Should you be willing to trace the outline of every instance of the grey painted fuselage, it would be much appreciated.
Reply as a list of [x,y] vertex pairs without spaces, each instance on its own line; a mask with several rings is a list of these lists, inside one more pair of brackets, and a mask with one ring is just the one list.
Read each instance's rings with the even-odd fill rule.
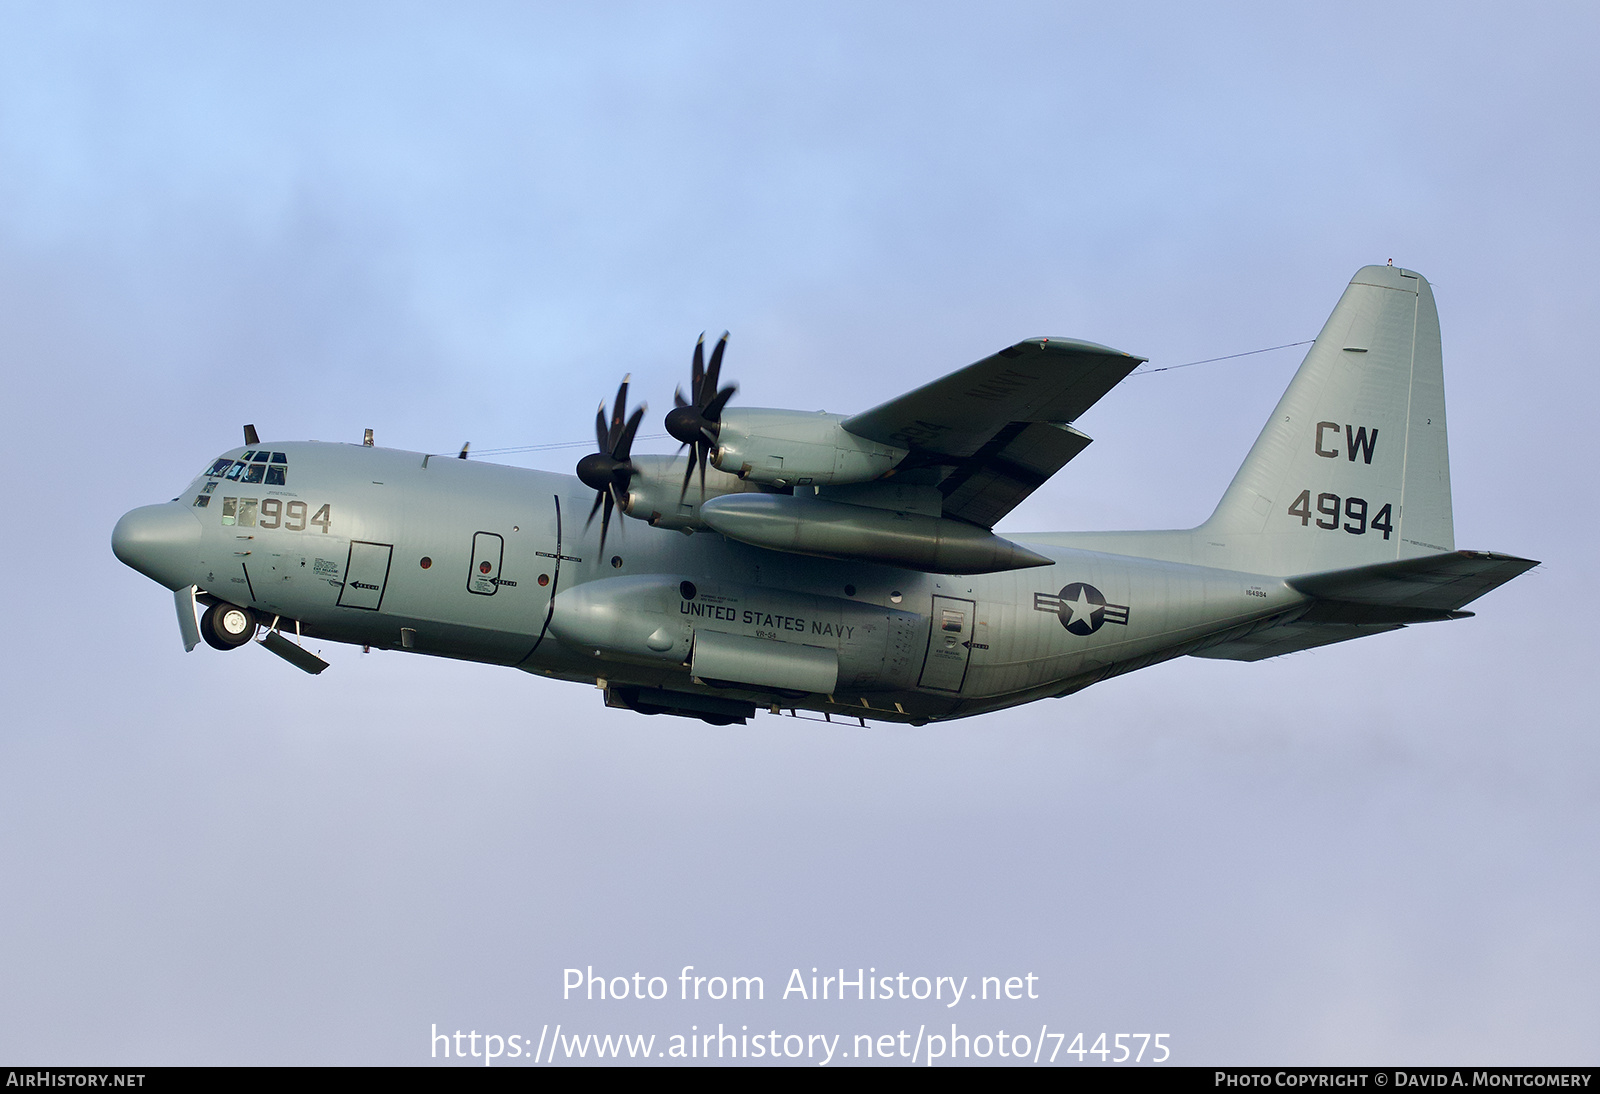
[[[1192,530],[992,536],[985,514],[1005,511],[1089,441],[1036,405],[1037,390],[1067,392],[1048,407],[1087,405],[1073,391],[1102,392],[1138,360],[1092,344],[1034,339],[863,415],[798,422],[825,440],[849,426],[922,445],[953,444],[970,406],[1005,404],[1017,420],[986,424],[994,439],[940,485],[837,487],[754,466],[767,457],[787,474],[808,448],[777,438],[740,464],[768,493],[721,471],[716,505],[681,500],[687,462],[634,463],[637,486],[601,551],[603,522],[589,523],[596,494],[575,477],[362,445],[307,442],[258,445],[224,454],[174,502],[130,511],[112,534],[121,560],[177,593],[185,644],[241,645],[263,624],[267,648],[312,672],[325,665],[284,638],[295,635],[492,663],[603,687],[612,705],[726,721],[769,706],[914,722],[960,717],[1072,692],[1104,678],[1183,655],[1251,661],[1420,623],[1462,617],[1460,607],[1536,564],[1523,558],[1455,550],[1439,325],[1430,285],[1413,271],[1370,265],[1356,274],[1209,521]],[[924,476],[953,456],[861,443],[874,460],[902,458]],[[194,596],[216,611],[232,606],[233,638],[194,622]],[[968,576],[923,572],[938,558],[1018,567]],[[779,412],[757,412],[744,420],[790,422]]]
[[[678,690],[890,720],[923,721],[978,713],[1076,689],[1108,674],[1189,652],[1196,644],[1306,603],[1283,579],[1035,544],[1055,565],[994,574],[956,577],[770,552],[705,532],[687,535],[625,520],[612,532],[600,558],[598,524],[584,528],[593,493],[571,476],[357,445],[308,442],[263,445],[287,455],[288,478],[282,487],[199,478],[166,509],[162,520],[194,523],[199,533],[168,533],[181,547],[145,564],[167,587],[198,589],[310,637],[511,666],[560,679]],[[584,648],[583,620],[568,620],[564,608],[584,588],[609,601],[646,636],[666,625],[834,650],[840,661],[839,682],[831,697],[695,684],[677,649],[658,656],[641,642]],[[1062,606],[1060,592],[1078,582],[1099,590],[1109,610],[1086,601]],[[206,508],[193,505],[209,482],[215,484]]]

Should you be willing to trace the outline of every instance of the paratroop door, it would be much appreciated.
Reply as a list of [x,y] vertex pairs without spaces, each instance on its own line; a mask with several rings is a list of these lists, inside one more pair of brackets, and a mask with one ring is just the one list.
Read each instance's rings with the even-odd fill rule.
[[960,690],[967,670],[975,616],[975,601],[934,595],[928,647],[919,687],[956,692]]

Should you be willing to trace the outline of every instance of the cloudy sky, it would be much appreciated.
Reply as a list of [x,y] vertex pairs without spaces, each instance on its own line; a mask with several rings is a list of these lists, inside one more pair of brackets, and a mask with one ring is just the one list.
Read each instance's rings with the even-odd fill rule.
[[[1165,1033],[1174,1063],[1592,1063],[1600,1049],[1600,752],[1592,713],[1595,369],[1597,16],[1589,5],[988,5],[523,5],[98,5],[0,4],[0,420],[4,718],[0,736],[0,1063],[429,1063],[431,1031],[684,1034],[724,1026],[850,1038],[911,1030]],[[1444,330],[1458,545],[1540,558],[1545,565],[1475,605],[1479,615],[1253,665],[1185,659],[1021,709],[942,726],[853,729],[770,718],[728,729],[603,709],[598,692],[495,668],[328,646],[332,669],[314,680],[260,651],[182,653],[167,593],[112,558],[109,531],[124,510],[170,497],[252,421],[267,435],[454,451],[583,440],[591,407],[630,371],[640,396],[665,410],[700,331],[734,331],[728,366],[747,404],[857,411],[1027,336],[1082,336],[1171,365],[1312,338],[1357,267],[1391,259],[1433,280]],[[1207,516],[1299,360],[1290,349],[1128,380],[1079,423],[1097,443],[1009,518],[1002,530],[1190,526]],[[793,968],[972,978],[1035,974],[1036,1000],[827,1004],[779,997]],[[563,969],[671,979],[662,1002],[562,1000]],[[765,979],[767,999],[750,1005],[676,999],[682,966]],[[581,449],[505,457],[566,471]]]

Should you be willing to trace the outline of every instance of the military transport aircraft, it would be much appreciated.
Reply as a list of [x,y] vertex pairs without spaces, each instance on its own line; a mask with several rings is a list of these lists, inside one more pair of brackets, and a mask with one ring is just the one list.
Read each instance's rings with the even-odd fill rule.
[[688,447],[676,456],[631,454],[644,409],[627,412],[627,380],[596,421],[597,445],[571,476],[400,450],[342,443],[262,442],[247,425],[244,446],[217,457],[176,500],[129,511],[112,532],[116,557],[174,592],[185,649],[259,644],[312,674],[328,666],[302,643],[307,637],[505,665],[559,679],[598,684],[608,705],[728,725],[763,709],[924,724],[1071,694],[1098,681],[1183,655],[1251,661],[1426,622],[1467,617],[1461,607],[1537,564],[1518,557],[1454,549],[1439,322],[1429,282],[1411,270],[1369,265],[1352,280],[1210,519],[1193,530],[995,535],[991,527],[1091,442],[1071,424],[1144,360],[1092,342],[1035,337],[855,415],[730,407],[733,386],[718,387],[726,340],[694,352],[690,391],[665,418],[668,432]]

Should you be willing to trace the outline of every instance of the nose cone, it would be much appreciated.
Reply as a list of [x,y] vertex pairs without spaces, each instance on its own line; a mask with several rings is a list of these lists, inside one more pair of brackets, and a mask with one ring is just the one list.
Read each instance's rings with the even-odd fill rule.
[[203,530],[198,518],[185,506],[173,502],[137,508],[125,514],[114,527],[112,538],[113,552],[123,563],[170,589],[177,589],[193,583],[192,572],[195,567]]

